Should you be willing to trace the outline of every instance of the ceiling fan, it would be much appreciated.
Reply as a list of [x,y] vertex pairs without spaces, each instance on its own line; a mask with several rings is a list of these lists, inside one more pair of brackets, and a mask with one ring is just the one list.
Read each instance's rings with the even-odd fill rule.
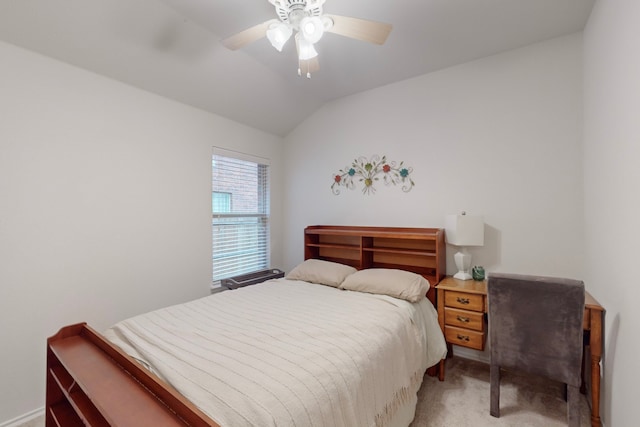
[[371,21],[357,18],[335,15],[323,15],[322,7],[326,0],[267,0],[274,5],[279,19],[272,19],[254,26],[222,40],[222,44],[232,50],[236,50],[265,36],[278,51],[282,51],[285,44],[295,32],[294,36],[298,57],[298,76],[304,72],[307,78],[311,78],[311,73],[318,69],[319,65],[314,44],[318,42],[326,31],[344,36],[381,45],[385,42],[392,28],[390,24]]

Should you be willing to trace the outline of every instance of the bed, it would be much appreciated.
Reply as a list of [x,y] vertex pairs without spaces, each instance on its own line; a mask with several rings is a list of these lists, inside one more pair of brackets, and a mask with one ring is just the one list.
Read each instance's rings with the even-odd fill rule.
[[[426,295],[424,276],[397,269],[381,268],[376,265],[361,269],[317,257],[307,259],[282,279],[276,279],[154,311],[122,321],[93,338],[90,332],[84,333],[159,401],[185,425],[256,426],[407,426],[413,419],[418,391],[427,368],[438,364],[446,355],[446,345],[438,324],[436,309]],[[105,422],[91,425],[119,425],[107,409],[91,396],[90,386],[84,385],[56,340],[51,339],[49,351],[56,354],[50,364],[48,356],[47,406],[60,400],[60,394],[68,400],[76,383]],[[183,413],[183,408],[174,408],[174,401],[166,393],[187,405],[186,411],[198,413],[196,422]],[[57,379],[63,391],[56,397],[49,399],[50,382]],[[48,415],[46,425],[65,425]]]

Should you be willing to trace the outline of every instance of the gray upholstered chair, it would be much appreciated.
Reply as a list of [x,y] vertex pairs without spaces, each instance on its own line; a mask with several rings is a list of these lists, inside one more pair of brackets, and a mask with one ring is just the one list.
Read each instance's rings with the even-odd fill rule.
[[569,427],[580,426],[579,394],[583,345],[583,322],[585,293],[584,282],[568,279],[508,274],[490,273],[488,280],[488,314],[490,345],[490,414],[495,417],[500,417],[500,368],[521,370],[565,383],[567,387],[568,415]]

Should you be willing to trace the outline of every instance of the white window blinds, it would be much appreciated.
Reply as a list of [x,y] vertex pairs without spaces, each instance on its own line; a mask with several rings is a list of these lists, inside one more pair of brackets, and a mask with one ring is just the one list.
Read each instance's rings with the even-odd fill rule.
[[213,280],[215,285],[222,279],[262,269],[269,268],[269,166],[267,160],[215,148],[212,159],[212,232],[213,254]]

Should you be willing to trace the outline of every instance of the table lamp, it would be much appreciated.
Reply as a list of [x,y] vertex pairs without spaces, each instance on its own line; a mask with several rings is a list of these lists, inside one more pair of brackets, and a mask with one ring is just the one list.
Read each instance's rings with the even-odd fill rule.
[[473,279],[470,273],[471,263],[471,256],[467,251],[466,247],[471,246],[483,246],[484,242],[484,224],[482,216],[474,215],[467,215],[465,211],[460,214],[447,215],[445,219],[445,234],[447,243],[459,247],[458,251],[454,256],[455,263],[458,271],[453,277],[457,279],[466,280]]

